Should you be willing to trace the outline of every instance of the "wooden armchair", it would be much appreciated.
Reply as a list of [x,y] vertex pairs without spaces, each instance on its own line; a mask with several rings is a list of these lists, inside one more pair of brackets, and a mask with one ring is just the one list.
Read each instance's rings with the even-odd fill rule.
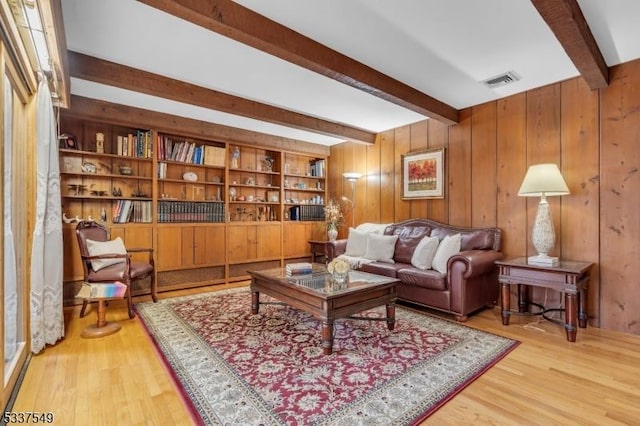
[[[157,293],[153,253],[153,248],[129,248],[125,249],[123,244],[118,245],[121,241],[111,241],[108,230],[100,224],[93,221],[80,221],[76,228],[76,234],[80,250],[84,272],[84,280],[89,283],[95,283],[119,281],[127,285],[126,293],[129,318],[134,318],[131,289],[131,283],[150,277],[151,294],[153,301],[157,302]],[[131,262],[131,254],[138,252],[149,252],[148,262]],[[89,300],[84,299],[80,317],[84,317]],[[117,248],[109,253],[111,247]]]

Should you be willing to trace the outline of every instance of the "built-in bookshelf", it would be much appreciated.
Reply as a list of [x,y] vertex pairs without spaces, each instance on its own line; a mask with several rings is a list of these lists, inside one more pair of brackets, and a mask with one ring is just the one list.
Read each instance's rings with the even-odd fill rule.
[[[61,140],[60,157],[63,212],[65,216],[64,237],[65,253],[75,253],[75,221],[82,219],[94,219],[106,225],[113,237],[120,236],[132,247],[153,246],[159,291],[248,279],[247,270],[285,265],[288,260],[311,258],[307,240],[319,238],[316,229],[317,222],[323,220],[326,191],[326,159],[288,151],[192,137],[96,121],[61,115],[61,130],[66,135]],[[65,282],[82,280],[82,267],[79,257],[65,260]]]

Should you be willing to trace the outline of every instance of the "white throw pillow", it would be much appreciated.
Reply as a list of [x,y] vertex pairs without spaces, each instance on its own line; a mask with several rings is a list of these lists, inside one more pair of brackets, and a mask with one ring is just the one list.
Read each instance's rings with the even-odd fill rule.
[[363,232],[370,233],[374,233],[378,234],[383,235],[385,230],[389,224],[366,223],[364,223],[357,226],[356,230]]
[[344,255],[355,257],[361,257],[365,254],[367,241],[367,233],[359,231],[353,228],[350,228],[345,251]]
[[363,258],[389,263],[394,263],[393,257],[395,250],[395,246],[398,239],[398,235],[380,235],[373,233],[368,233],[367,238],[366,250]]
[[[107,254],[128,254],[121,238],[118,237],[113,240],[103,242],[101,241],[96,241],[87,239],[87,248],[91,256],[95,256]],[[126,259],[122,258],[116,258],[112,259],[99,259],[91,261],[93,270],[98,271],[105,267],[120,263],[126,262]]]
[[431,268],[439,243],[439,239],[436,237],[425,236],[418,244],[415,249],[411,259],[412,266],[422,270],[426,270]]
[[461,235],[458,234],[446,236],[439,244],[437,250],[432,262],[432,268],[441,273],[447,273],[447,262],[450,257],[460,252],[461,240]]

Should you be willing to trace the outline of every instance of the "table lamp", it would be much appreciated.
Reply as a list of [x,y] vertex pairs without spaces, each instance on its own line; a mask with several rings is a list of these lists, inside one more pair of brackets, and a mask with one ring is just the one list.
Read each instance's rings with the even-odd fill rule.
[[529,257],[527,263],[548,266],[555,266],[559,263],[559,259],[548,255],[555,245],[555,233],[549,206],[546,197],[566,195],[570,193],[558,167],[555,163],[533,165],[529,167],[518,193],[518,196],[531,197],[540,197],[540,202],[537,211],[532,231],[532,242],[539,255]]

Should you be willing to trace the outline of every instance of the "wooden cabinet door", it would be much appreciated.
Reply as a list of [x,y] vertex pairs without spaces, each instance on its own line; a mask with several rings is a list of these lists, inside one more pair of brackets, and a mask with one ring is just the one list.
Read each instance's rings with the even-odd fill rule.
[[256,226],[238,225],[230,225],[228,228],[228,244],[227,246],[228,256],[229,263],[242,262],[256,258],[257,243],[256,238]]
[[309,224],[302,222],[286,222],[283,227],[283,249],[285,258],[300,257],[309,256],[310,252],[310,248],[308,242],[310,238],[310,233]]
[[268,225],[260,225],[256,226],[256,256],[258,259],[271,258],[278,258],[282,257],[282,249],[281,228],[281,224],[270,224]]
[[[122,238],[126,248],[153,248],[153,230],[151,226],[138,225],[134,227],[128,226],[112,226],[110,229],[110,238],[114,239],[118,237]],[[147,252],[132,254],[132,260],[142,262],[148,262],[149,255]],[[154,258],[157,258],[157,253],[154,251]]]
[[182,265],[183,258],[182,227],[177,226],[175,227],[158,227],[158,245],[156,257],[157,267],[159,271],[174,269],[179,269]]
[[194,265],[221,265],[225,263],[226,259],[226,249],[225,228],[222,226],[195,226],[193,238],[194,244]]

